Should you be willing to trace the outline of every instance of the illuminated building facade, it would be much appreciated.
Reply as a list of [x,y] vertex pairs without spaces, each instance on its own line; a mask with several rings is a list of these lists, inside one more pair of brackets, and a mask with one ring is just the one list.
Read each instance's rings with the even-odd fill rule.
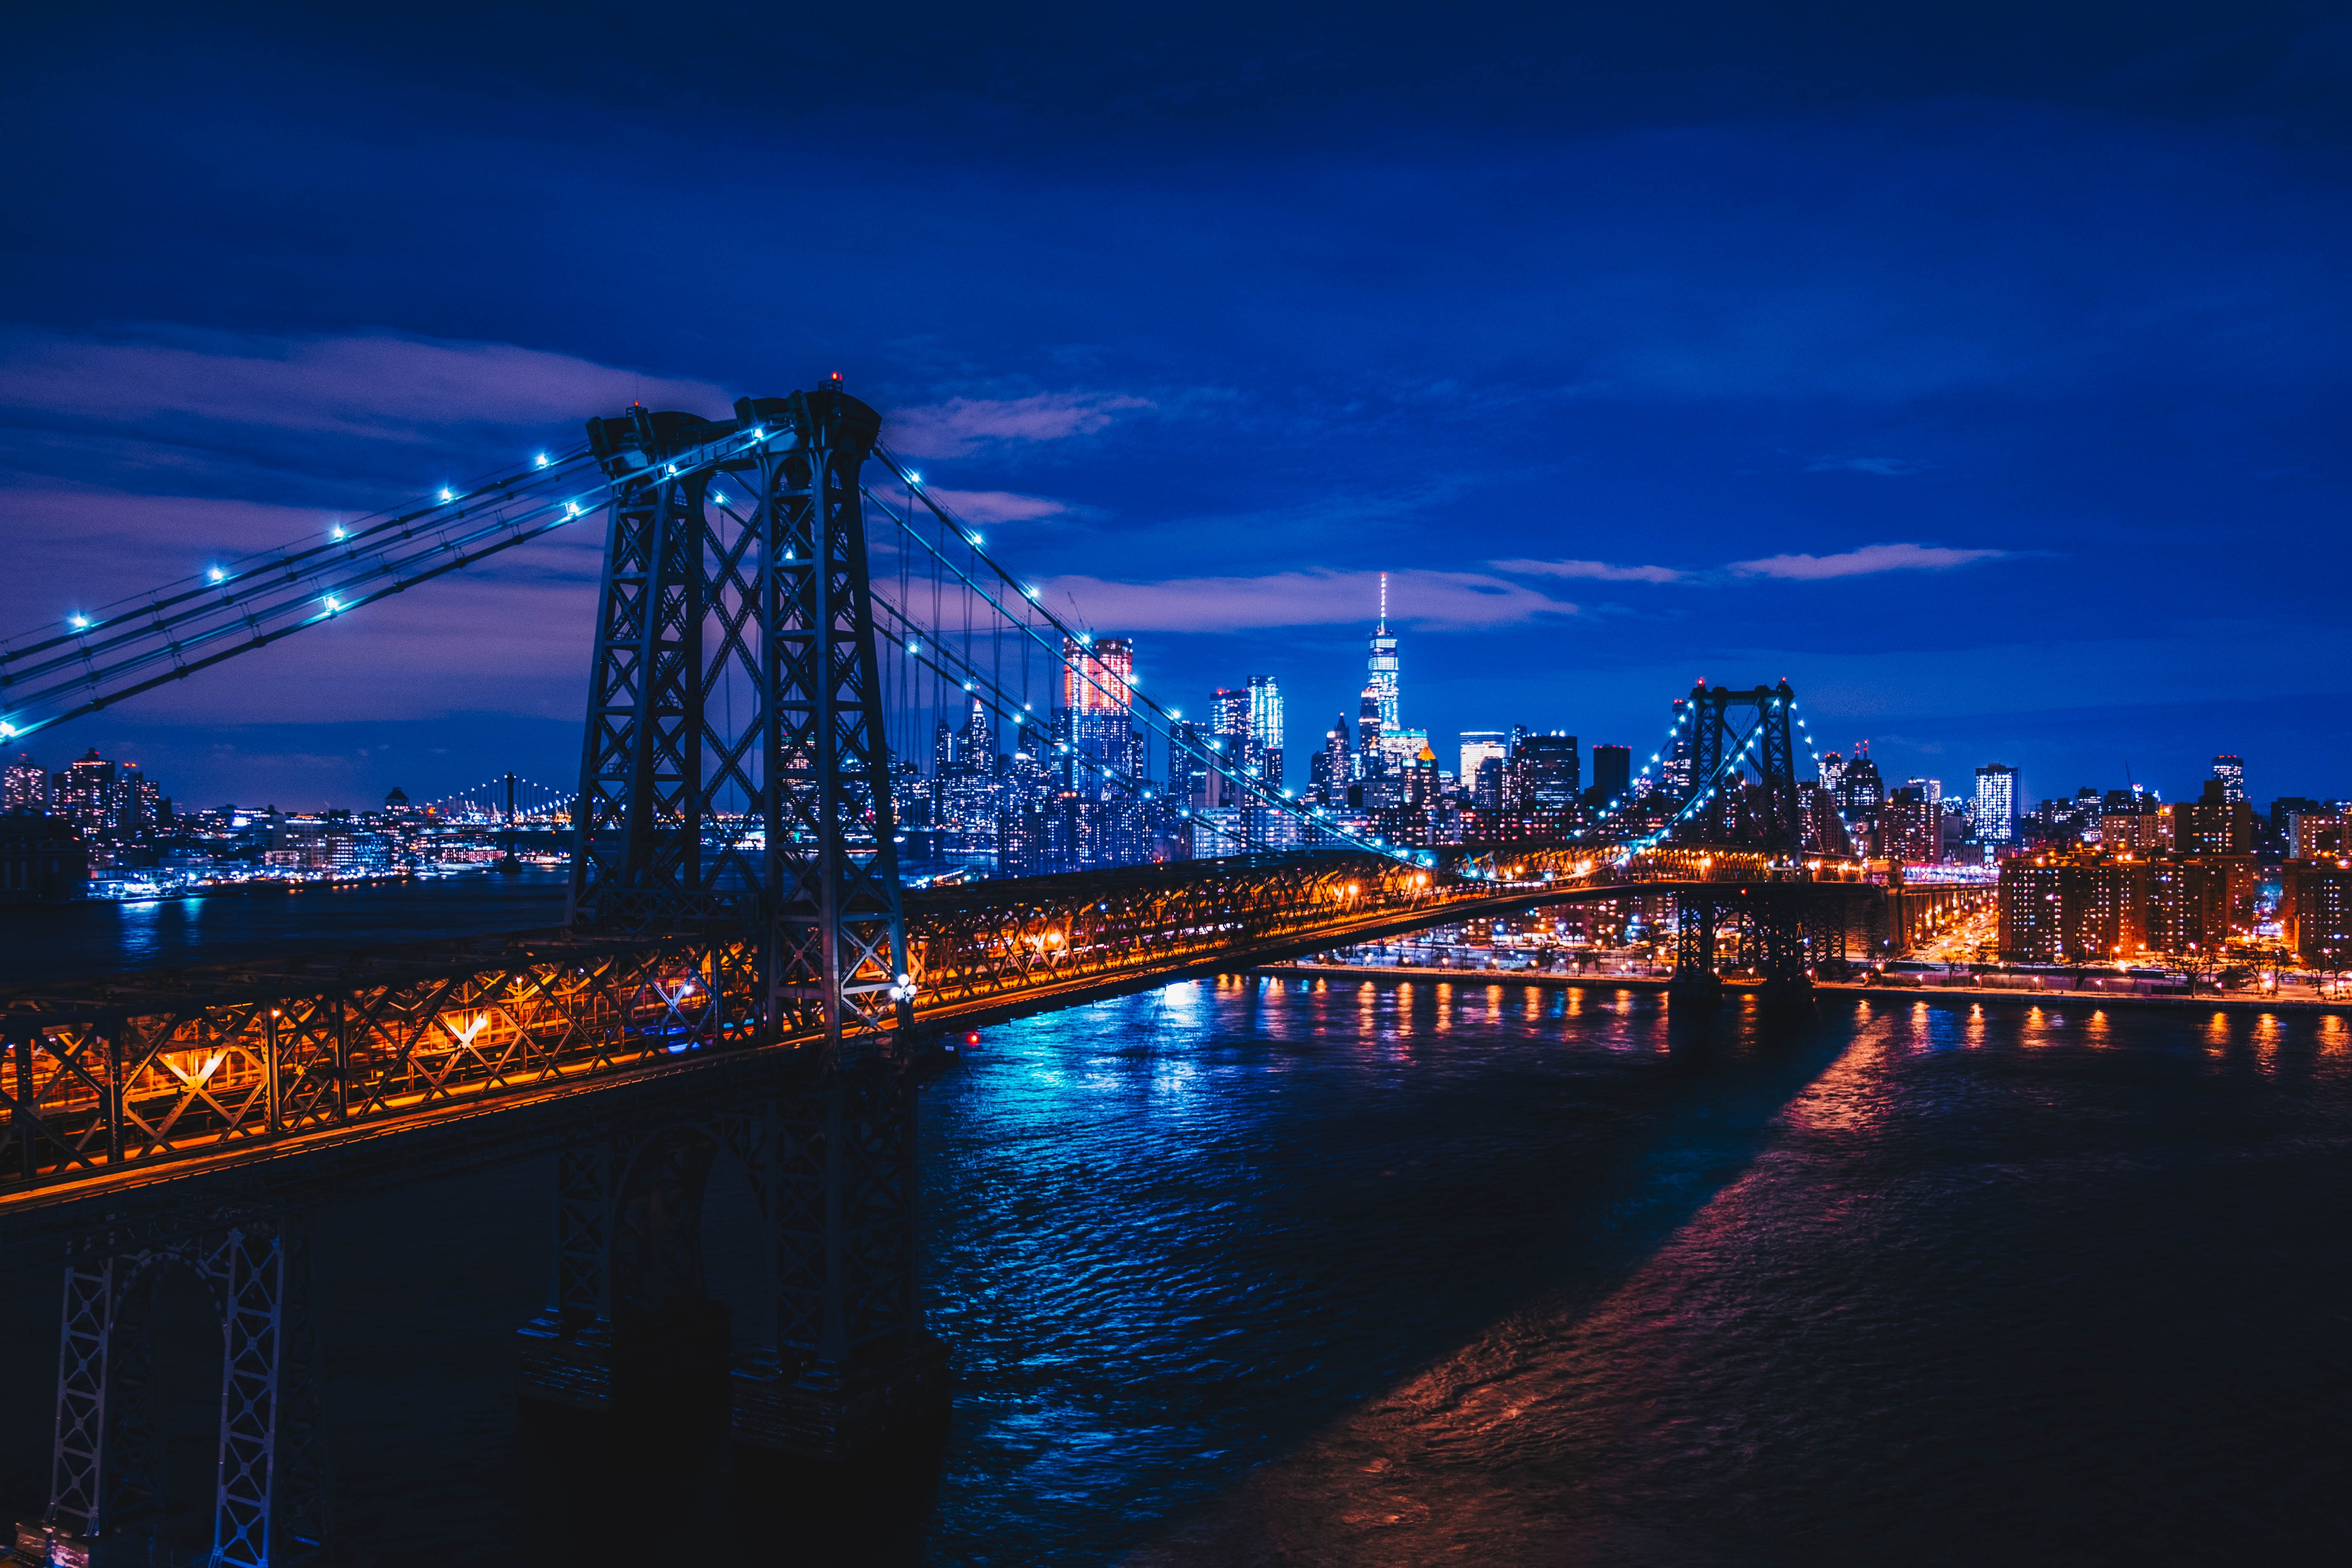
[[1480,731],[1460,732],[1459,739],[1457,777],[1465,787],[1473,787],[1479,775],[1481,764],[1491,758],[1499,764],[1507,754],[1507,736],[1502,731]]
[[2092,855],[2015,858],[2001,865],[1999,887],[2000,948],[2004,959],[2033,963],[2112,963],[2137,953],[2144,945],[2148,869],[2145,863]]
[[2223,799],[2231,804],[2247,804],[2247,798],[2244,787],[2244,763],[2242,757],[2234,754],[2224,754],[2214,757],[2212,763],[2212,776],[2221,786]]
[[1285,727],[1283,700],[1276,679],[1272,676],[1252,676],[1248,684],[1248,726],[1262,779],[1279,791],[1285,784],[1284,741]]
[[2286,942],[2305,963],[2334,973],[2352,967],[2352,868],[2339,863],[2289,868],[2283,879],[2282,906]]
[[1971,818],[1976,838],[1989,846],[2003,846],[2015,842],[2021,802],[2019,775],[2016,768],[1993,763],[1976,770],[1975,791],[1971,805]]
[[2228,782],[2219,776],[2206,781],[2200,800],[2178,804],[2171,807],[2173,847],[2179,853],[2202,856],[2251,855],[2254,848],[2254,826],[2252,807],[2242,798],[2231,799]]

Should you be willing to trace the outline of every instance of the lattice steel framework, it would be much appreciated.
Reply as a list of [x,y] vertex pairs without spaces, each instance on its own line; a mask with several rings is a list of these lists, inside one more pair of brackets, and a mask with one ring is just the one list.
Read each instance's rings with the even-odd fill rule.
[[[880,1058],[908,1017],[905,952],[859,473],[878,436],[879,415],[833,385],[783,398],[739,401],[731,425],[645,410],[589,423],[591,446],[615,481],[592,678],[571,904],[575,923],[642,931],[719,920],[758,933],[770,1037],[820,1034],[828,1061]],[[680,473],[673,455],[748,434],[759,438],[739,457]],[[740,711],[713,712],[713,693],[740,685],[749,697]]]
[[[1761,783],[1750,796],[1758,820],[1741,837],[1759,847],[1790,857],[1801,852],[1802,827],[1792,735],[1793,692],[1785,679],[1777,686],[1743,690],[1698,685],[1689,698],[1693,716],[1692,770],[1694,787],[1713,796],[1689,816],[1684,837],[1708,844],[1727,843],[1727,811],[1735,785],[1746,777],[1739,762],[1755,768]],[[1733,710],[1754,710],[1755,719],[1742,734],[1733,729]]]
[[98,1543],[117,1544],[157,1525],[166,1505],[162,1436],[151,1402],[152,1293],[160,1273],[184,1267],[204,1283],[222,1323],[224,1352],[211,1563],[216,1568],[268,1568],[322,1560],[328,1549],[328,1515],[316,1322],[310,1300],[307,1239],[299,1219],[247,1217],[168,1243],[124,1250],[122,1238],[103,1228],[78,1239],[65,1278],[50,1504],[39,1528],[19,1528],[18,1556],[38,1547],[40,1562],[72,1563]]

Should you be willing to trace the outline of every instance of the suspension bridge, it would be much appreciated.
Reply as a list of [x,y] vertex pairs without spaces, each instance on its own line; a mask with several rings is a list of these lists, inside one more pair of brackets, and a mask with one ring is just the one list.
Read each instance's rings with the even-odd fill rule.
[[[68,1241],[52,1496],[15,1541],[20,1561],[75,1564],[137,1552],[165,1489],[142,1373],[154,1280],[184,1268],[211,1288],[227,1345],[211,1562],[243,1568],[319,1560],[330,1548],[304,1226],[338,1190],[550,1154],[558,1172],[549,1309],[520,1331],[525,1393],[600,1410],[698,1382],[727,1386],[739,1438],[824,1459],[857,1456],[940,1416],[948,1352],[924,1330],[915,1269],[913,1165],[919,1090],[984,1023],[1548,902],[1671,895],[1677,915],[1676,1006],[1711,1003],[1728,941],[1772,997],[1800,1001],[1875,899],[1838,836],[1801,796],[1794,752],[1804,724],[1789,685],[1695,690],[1680,721],[1691,782],[1664,794],[1650,779],[1559,840],[1484,854],[1421,850],[1249,773],[1110,662],[879,443],[880,417],[835,382],[786,397],[740,400],[730,420],[639,408],[588,422],[586,443],[284,549],[236,559],[0,647],[0,737],[21,738],[182,679],[569,527],[602,525],[605,536],[578,785],[566,793],[500,780],[442,804],[495,822],[563,815],[572,858],[565,923],[498,937],[113,977],[0,997],[0,1239]],[[911,889],[901,860],[913,758],[955,734],[1009,742],[1064,818],[1003,826],[1054,847],[1049,873]],[[728,1149],[751,1173],[773,1260],[759,1352],[732,1358],[725,1314],[702,1294],[698,1237],[704,1180]],[[1237,805],[1208,827],[1175,780],[1214,773]]]

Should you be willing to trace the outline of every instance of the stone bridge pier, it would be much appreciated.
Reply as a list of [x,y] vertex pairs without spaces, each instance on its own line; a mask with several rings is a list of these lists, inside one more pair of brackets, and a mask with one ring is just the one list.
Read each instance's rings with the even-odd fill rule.
[[[616,1121],[595,1126],[558,1155],[550,1306],[520,1331],[521,1388],[527,1397],[583,1410],[621,1412],[725,1388],[736,1438],[763,1447],[825,1460],[852,1459],[945,1419],[949,1396],[947,1350],[922,1324],[915,1248],[916,1148],[920,1074],[908,1066],[877,1061],[779,1082],[745,1105],[687,1121]],[[730,1313],[706,1292],[700,1250],[704,1197],[714,1168],[748,1172],[762,1236],[765,1279],[751,1349],[734,1353]]]

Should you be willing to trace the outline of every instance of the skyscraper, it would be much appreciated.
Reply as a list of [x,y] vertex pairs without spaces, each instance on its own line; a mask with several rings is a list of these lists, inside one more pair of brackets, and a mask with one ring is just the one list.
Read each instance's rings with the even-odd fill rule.
[[1348,802],[1348,788],[1354,781],[1347,715],[1340,713],[1327,734],[1323,747],[1316,755],[1311,765],[1311,784],[1315,797],[1328,805],[1345,805]]
[[47,773],[26,755],[20,754],[17,760],[0,771],[0,810],[10,812],[41,812],[47,806]]
[[1977,769],[1975,791],[1971,805],[1972,822],[1979,840],[1989,845],[2005,845],[2015,841],[2020,803],[2019,776],[2016,768],[1995,763]]
[[2224,754],[2214,757],[2212,764],[2212,776],[2222,783],[2225,802],[2233,805],[2244,803],[2247,799],[2244,788],[2244,764],[2242,757],[2234,754]]
[[1382,572],[1380,578],[1379,619],[1370,642],[1365,694],[1368,703],[1376,703],[1378,719],[1382,733],[1393,733],[1401,729],[1398,639],[1386,626],[1388,574]]
[[1629,792],[1632,777],[1630,747],[1598,742],[1591,751],[1593,782],[1592,790],[1598,805],[1605,806],[1618,801]]
[[1507,807],[1517,811],[1562,811],[1576,805],[1580,787],[1580,763],[1577,737],[1558,731],[1549,734],[1528,734],[1515,746],[1506,776]]
[[1507,738],[1503,731],[1462,731],[1459,736],[1459,767],[1456,777],[1465,788],[1475,788],[1481,763],[1490,758],[1499,762],[1507,756]]
[[1275,676],[1251,676],[1248,688],[1249,728],[1262,777],[1271,785],[1279,790],[1285,783],[1283,700]]
[[1063,707],[1076,713],[1116,713],[1123,717],[1130,712],[1133,669],[1133,645],[1127,638],[1083,639],[1064,637]]
[[1677,698],[1673,700],[1672,710],[1675,721],[1661,767],[1661,775],[1669,798],[1677,802],[1686,800],[1692,793],[1692,744],[1691,722],[1693,712],[1687,699]]

